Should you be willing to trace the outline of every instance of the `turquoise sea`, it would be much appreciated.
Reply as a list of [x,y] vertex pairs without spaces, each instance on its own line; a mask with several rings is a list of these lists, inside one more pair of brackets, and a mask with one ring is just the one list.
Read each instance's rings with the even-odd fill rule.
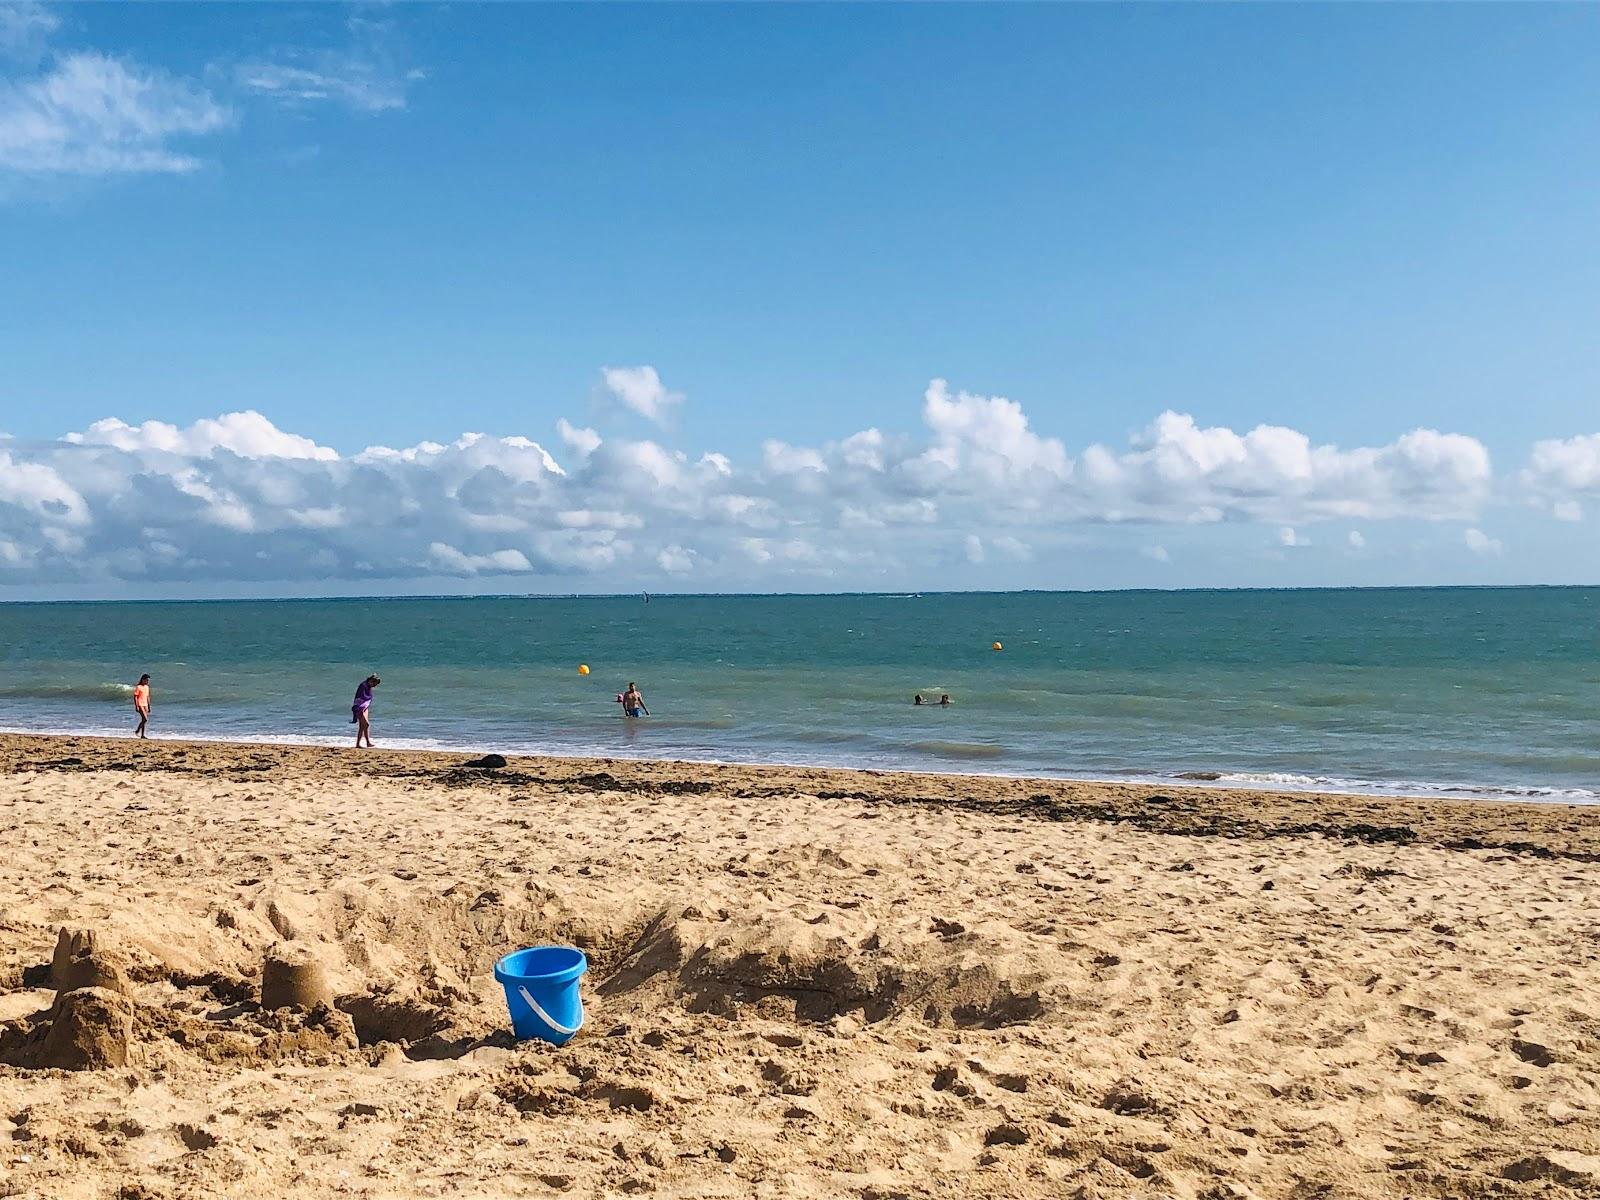
[[[379,746],[1142,779],[1195,778],[1367,791],[1600,800],[1600,588],[1521,588],[786,596],[531,597],[0,604],[0,727],[15,731],[124,732],[132,728],[131,685],[144,670],[154,676],[155,736],[336,743],[353,739],[348,709],[356,684],[371,671],[383,676],[373,713]],[[636,679],[653,716],[626,722],[613,697]],[[951,708],[912,706],[917,693],[952,696]]]

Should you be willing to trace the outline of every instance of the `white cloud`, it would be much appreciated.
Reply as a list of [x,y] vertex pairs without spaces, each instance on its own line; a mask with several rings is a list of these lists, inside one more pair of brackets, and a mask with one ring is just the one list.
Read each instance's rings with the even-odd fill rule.
[[606,442],[592,457],[589,467],[594,477],[609,477],[619,489],[636,493],[657,489],[677,490],[689,480],[685,455],[670,450],[653,441],[634,442]]
[[1503,553],[1503,543],[1498,539],[1492,538],[1476,528],[1467,528],[1463,536],[1466,547],[1474,554],[1481,556],[1497,556]]
[[602,376],[605,389],[624,406],[656,423],[663,423],[672,408],[683,401],[683,394],[667,390],[653,366],[644,365],[635,367],[602,367]]
[[45,531],[58,524],[83,525],[89,521],[89,510],[83,496],[66,482],[51,466],[37,462],[19,461],[6,451],[0,451],[0,502],[21,509],[39,519]]
[[806,471],[824,475],[829,469],[820,451],[809,448],[792,446],[778,440],[769,440],[763,443],[763,462],[767,471],[776,475],[796,475]]
[[483,554],[467,554],[447,544],[435,542],[429,546],[429,556],[441,573],[467,576],[485,574],[521,573],[531,571],[532,565],[523,553],[515,549],[504,549]]
[[558,434],[566,444],[581,456],[586,457],[594,452],[601,444],[602,440],[599,434],[591,428],[576,427],[563,418],[557,420]]
[[128,451],[157,451],[180,456],[203,457],[222,449],[247,458],[300,458],[330,461],[338,458],[337,452],[301,436],[281,431],[257,411],[249,410],[197,421],[186,429],[152,419],[134,427],[115,418],[98,420],[81,433],[69,433],[63,439],[71,443],[109,446]]
[[1001,397],[989,397],[962,392],[952,396],[945,380],[934,379],[924,394],[923,417],[934,436],[934,444],[908,462],[909,471],[934,487],[960,480],[988,486],[1030,481],[1035,488],[1067,479],[1072,467],[1062,442],[1033,433],[1020,404]]
[[[0,4],[0,175],[26,180],[194,173],[206,164],[201,149],[220,132],[237,126],[235,107],[268,97],[297,105],[329,100],[360,112],[380,112],[405,107],[408,90],[426,73],[408,65],[405,44],[394,23],[352,16],[344,24],[347,35],[337,48],[290,48],[250,63],[213,62],[205,69],[204,83],[137,60],[87,47],[70,49],[51,46],[62,34],[62,22],[50,8],[27,1]],[[288,152],[288,158],[301,158],[317,148],[305,146]]]
[[286,48],[265,59],[238,64],[233,71],[238,87],[291,106],[332,102],[367,115],[406,108],[410,87],[427,77],[425,71],[407,65],[404,44],[397,36],[394,24],[355,17],[345,23],[350,37],[347,44],[333,48]]
[[1080,490],[1104,519],[1212,522],[1228,519],[1309,521],[1341,518],[1385,519],[1406,516],[1432,520],[1471,516],[1487,497],[1492,474],[1488,452],[1475,438],[1416,429],[1384,447],[1346,449],[1313,445],[1302,432],[1264,424],[1242,435],[1228,428],[1202,428],[1191,416],[1168,411],[1135,438],[1133,451],[1119,454],[1097,444],[1085,451],[1079,474]]
[[1364,549],[1366,544],[1365,536],[1359,531],[1355,530],[1351,530],[1347,535],[1347,546],[1352,550],[1358,551]]
[[776,505],[768,498],[735,493],[709,496],[705,502],[705,514],[707,518],[725,523],[755,528],[769,528],[777,524]]
[[59,18],[43,4],[27,0],[16,0],[10,3],[0,3],[0,57],[34,61],[42,55],[48,39],[60,26]]
[[1520,481],[1537,502],[1546,505],[1557,520],[1575,523],[1583,519],[1583,499],[1600,499],[1600,433],[1537,441],[1531,452],[1528,466],[1521,472]]
[[656,554],[656,562],[660,569],[669,573],[687,573],[693,569],[695,552],[678,545],[674,544],[665,547]]
[[1034,556],[1032,547],[1021,540],[1010,535],[996,535],[989,539],[991,545],[1006,557],[1018,562],[1031,562]]
[[1535,443],[1531,454],[1528,477],[1536,485],[1573,492],[1600,492],[1600,433],[1565,438],[1544,440]]
[[79,52],[55,58],[43,73],[28,79],[0,82],[0,169],[27,175],[100,175],[192,172],[200,166],[200,160],[179,146],[186,140],[217,132],[230,124],[231,112],[205,89],[160,70],[99,53]]
[[881,472],[885,465],[884,447],[885,443],[884,435],[874,427],[851,435],[840,444],[841,457],[847,465],[870,471]]
[[555,513],[555,518],[560,527],[570,529],[603,529],[618,530],[638,528],[644,523],[638,515],[613,511],[570,510]]
[[[1318,446],[1293,429],[1263,427],[1241,434],[1168,412],[1119,449],[1092,445],[1074,459],[1063,441],[1036,430],[1015,401],[950,390],[936,380],[923,398],[921,433],[868,430],[809,447],[771,439],[751,461],[645,440],[606,438],[562,421],[559,455],[527,437],[472,433],[343,455],[256,412],[231,413],[187,425],[108,418],[54,441],[6,441],[0,451],[0,539],[7,543],[5,579],[42,584],[104,580],[372,580],[503,574],[564,575],[615,572],[607,582],[627,587],[638,574],[692,572],[709,585],[755,585],[785,576],[853,585],[1042,559],[1095,524],[1254,524],[1260,531],[1233,543],[1295,547],[1332,539],[1359,550],[1365,541],[1347,522],[1450,517],[1475,526],[1467,544],[1486,554],[1499,544],[1476,529],[1495,491],[1486,451],[1469,437],[1420,430],[1371,449]],[[1170,537],[1150,532],[1125,542],[1155,562],[1169,562]],[[1313,526],[1333,519],[1348,532],[1319,538]]]

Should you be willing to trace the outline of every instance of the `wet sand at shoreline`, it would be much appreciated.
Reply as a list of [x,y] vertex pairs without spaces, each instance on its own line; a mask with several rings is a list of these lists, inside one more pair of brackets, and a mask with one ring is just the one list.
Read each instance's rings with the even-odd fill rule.
[[[457,754],[0,735],[0,1022],[0,1187],[0,1195],[81,1198],[466,1195],[1282,1197],[1596,1195],[1600,1182],[1600,810],[1560,805],[1401,799],[770,767],[519,758],[497,772],[469,770]],[[504,951],[548,939],[582,945],[591,957],[586,1031],[562,1050],[510,1043],[490,965]],[[258,1005],[263,958],[288,950],[318,963],[332,1006],[271,1012]],[[51,959],[61,930],[81,930],[77,965],[103,987],[52,1021]],[[111,1065],[64,1071],[64,1052]]]

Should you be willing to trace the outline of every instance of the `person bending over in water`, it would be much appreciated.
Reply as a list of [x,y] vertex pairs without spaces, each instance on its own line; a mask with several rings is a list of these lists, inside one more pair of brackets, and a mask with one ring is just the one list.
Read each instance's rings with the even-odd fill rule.
[[146,730],[151,708],[150,674],[142,674],[133,691],[133,704],[138,716],[138,723],[136,729],[136,737],[147,738]]
[[913,702],[914,706],[922,706],[925,702],[921,694],[919,693],[914,696]]
[[357,724],[356,747],[361,749],[364,737],[367,748],[372,748],[370,732],[370,709],[373,699],[373,689],[381,683],[379,676],[371,675],[359,685],[355,694],[352,710],[352,722]]
[[650,715],[636,684],[630,681],[627,690],[622,696],[621,701],[625,715],[630,718],[636,718]]

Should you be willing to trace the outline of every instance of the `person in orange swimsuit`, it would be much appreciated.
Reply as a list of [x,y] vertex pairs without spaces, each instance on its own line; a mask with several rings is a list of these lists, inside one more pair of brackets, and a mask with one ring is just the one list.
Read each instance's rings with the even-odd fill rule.
[[147,738],[146,730],[151,708],[151,697],[150,674],[142,674],[133,691],[133,703],[139,718],[135,735],[140,738]]

